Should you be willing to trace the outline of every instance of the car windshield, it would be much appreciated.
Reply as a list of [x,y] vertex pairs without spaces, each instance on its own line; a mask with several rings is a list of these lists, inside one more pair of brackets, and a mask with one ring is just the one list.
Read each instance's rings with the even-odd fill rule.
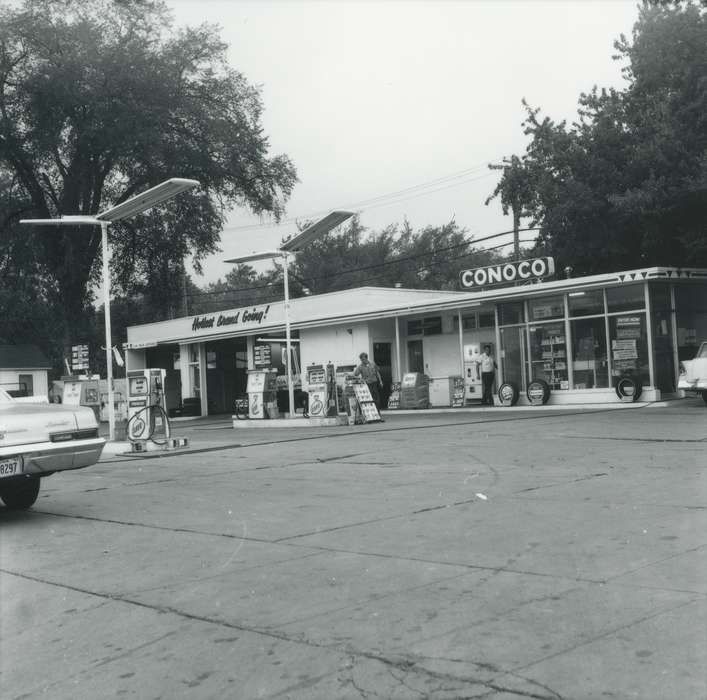
[[698,351],[695,357],[698,358],[707,358],[707,342],[701,344],[701,346]]
[[0,404],[5,403],[11,403],[13,402],[13,398],[4,390],[0,389]]

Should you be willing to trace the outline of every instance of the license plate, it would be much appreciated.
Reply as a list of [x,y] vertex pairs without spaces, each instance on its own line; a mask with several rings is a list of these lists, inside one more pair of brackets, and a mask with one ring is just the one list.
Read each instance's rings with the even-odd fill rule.
[[13,457],[0,459],[0,478],[22,474],[23,461],[21,455],[16,457]]

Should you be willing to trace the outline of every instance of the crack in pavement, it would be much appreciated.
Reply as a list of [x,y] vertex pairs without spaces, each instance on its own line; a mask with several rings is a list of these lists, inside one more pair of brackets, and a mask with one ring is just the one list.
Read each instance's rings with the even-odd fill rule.
[[[293,637],[273,630],[229,622],[225,620],[202,615],[193,614],[168,605],[149,604],[120,594],[107,594],[80,587],[53,581],[40,577],[4,569],[0,569],[2,573],[38,583],[109,601],[129,605],[162,614],[172,614],[179,618],[266,637],[275,640],[297,645],[303,645],[313,649],[321,649],[347,655],[355,661],[362,659],[378,662],[388,667],[407,673],[413,672],[422,676],[445,682],[472,684],[479,685],[495,692],[504,692],[538,700],[562,700],[560,695],[552,691],[550,696],[512,688],[466,675],[436,672],[421,665],[426,657],[395,655],[390,657],[362,649],[353,649],[333,644],[324,644],[300,637]],[[117,658],[124,658],[135,651],[177,633],[170,632],[157,639],[120,654]],[[478,668],[490,668],[471,662],[466,662]],[[493,671],[501,674],[509,673],[500,668]],[[98,665],[110,664],[110,660],[105,660]],[[538,685],[530,679],[523,680]],[[515,674],[521,669],[514,669]],[[332,674],[324,674],[323,678]]]

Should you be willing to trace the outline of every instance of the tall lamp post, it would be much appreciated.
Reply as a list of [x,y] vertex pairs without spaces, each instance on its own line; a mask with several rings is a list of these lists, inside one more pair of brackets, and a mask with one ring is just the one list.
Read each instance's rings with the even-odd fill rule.
[[223,262],[236,264],[267,259],[281,259],[283,264],[284,286],[284,302],[287,361],[286,365],[288,389],[289,411],[290,418],[294,415],[294,388],[291,368],[292,360],[291,322],[290,315],[288,266],[290,258],[312,241],[324,235],[351,217],[355,213],[346,211],[333,211],[281,245],[280,249],[253,253],[240,257],[226,260]]
[[57,219],[24,219],[19,222],[25,224],[61,226],[96,225],[101,226],[102,244],[102,280],[105,317],[105,333],[108,394],[109,435],[110,442],[115,440],[115,415],[112,366],[112,350],[110,308],[110,279],[109,266],[108,225],[114,222],[143,212],[165,201],[186,190],[199,185],[199,181],[188,179],[172,178],[94,216],[88,215],[63,215]]

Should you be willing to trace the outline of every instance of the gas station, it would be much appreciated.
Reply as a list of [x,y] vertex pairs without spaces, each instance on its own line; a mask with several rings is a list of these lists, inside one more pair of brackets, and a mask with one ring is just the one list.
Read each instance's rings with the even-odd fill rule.
[[[495,406],[582,405],[676,397],[679,360],[690,358],[701,340],[707,337],[707,270],[659,267],[567,279],[540,276],[513,287],[487,284],[492,273],[466,273],[466,279],[485,282],[466,291],[448,291],[363,287],[267,304],[129,327],[125,358],[129,369],[165,369],[164,409],[169,416],[192,406],[201,416],[231,413],[235,427],[258,423],[286,425],[284,421],[351,420],[350,398],[356,395],[352,374],[360,352],[367,352],[379,369],[386,386],[382,410],[476,407],[482,398],[478,359],[480,349],[489,344],[498,366],[494,391]],[[548,268],[532,261],[517,268],[523,274]],[[290,327],[290,353],[283,334]],[[364,416],[361,399],[356,415]],[[235,397],[229,406],[223,396]]]

